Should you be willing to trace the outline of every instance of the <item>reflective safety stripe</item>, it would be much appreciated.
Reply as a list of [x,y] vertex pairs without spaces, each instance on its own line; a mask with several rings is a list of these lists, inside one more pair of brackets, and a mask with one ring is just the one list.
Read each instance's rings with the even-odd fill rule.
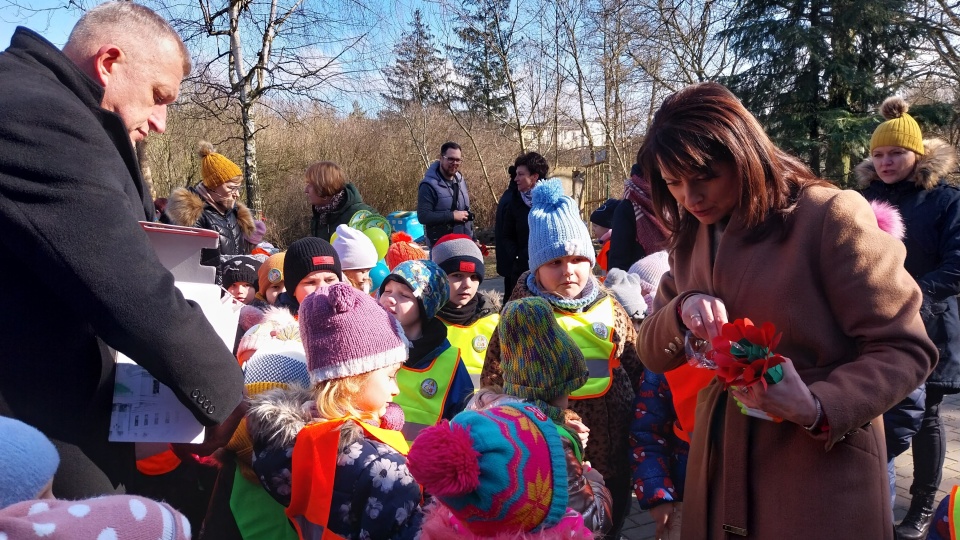
[[949,496],[949,510],[948,519],[950,538],[954,539],[958,538],[958,526],[960,526],[960,501],[958,501],[958,488],[960,486],[954,485]]
[[430,426],[405,420],[401,432],[409,443],[413,441],[420,432]]
[[[412,442],[414,437],[420,430],[413,427],[417,425],[430,426],[435,425],[441,418],[448,394],[460,360],[460,350],[452,346],[445,350],[427,367],[419,370],[402,366],[397,375],[397,382],[400,392],[394,399],[404,412],[405,425],[402,430],[408,443]],[[412,424],[411,428],[407,429],[406,424]]]
[[479,390],[481,387],[481,373],[471,373],[470,376],[474,389],[475,390]]
[[[479,375],[482,370],[489,341],[495,331],[500,319],[499,314],[495,313],[482,318],[469,326],[462,326],[451,324],[447,324],[447,338],[451,346],[460,350],[461,357],[469,373]],[[474,382],[474,388],[479,388],[479,377]]]
[[589,378],[585,384],[570,395],[570,399],[587,399],[602,396],[608,391],[612,383],[612,371],[620,365],[617,355],[618,350],[613,341],[616,313],[612,298],[606,297],[589,310],[581,313],[572,313],[555,310],[554,314],[557,321],[580,348],[587,362]]
[[330,531],[325,527],[311,522],[302,516],[292,519],[296,525],[298,530],[301,531],[300,538],[303,540],[343,540],[345,538]]

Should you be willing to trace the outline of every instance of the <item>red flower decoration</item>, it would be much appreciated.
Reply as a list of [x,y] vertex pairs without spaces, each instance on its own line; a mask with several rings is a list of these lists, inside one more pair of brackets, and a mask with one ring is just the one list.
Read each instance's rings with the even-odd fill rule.
[[726,388],[733,385],[747,386],[760,382],[766,387],[768,383],[773,383],[779,380],[771,371],[785,360],[782,356],[773,352],[781,337],[772,323],[767,322],[758,327],[749,319],[743,318],[723,325],[720,335],[711,340],[712,350],[709,357],[717,364],[717,375]]

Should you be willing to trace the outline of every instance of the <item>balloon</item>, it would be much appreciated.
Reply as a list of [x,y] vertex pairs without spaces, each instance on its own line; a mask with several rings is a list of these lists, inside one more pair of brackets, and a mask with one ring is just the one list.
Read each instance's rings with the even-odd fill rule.
[[363,220],[372,215],[374,215],[372,211],[366,210],[360,210],[355,212],[348,222],[348,226],[355,228],[360,229],[359,225]]
[[389,239],[386,233],[381,229],[374,227],[363,231],[364,234],[372,241],[377,253],[379,259],[383,259],[390,245]]
[[335,242],[338,237],[338,233],[336,232],[334,232],[330,238],[329,242],[330,242],[331,245],[335,243]]
[[375,227],[383,230],[387,234],[388,239],[392,232],[392,229],[387,219],[380,215],[371,215],[362,221],[357,228],[358,228],[362,231]]
[[369,275],[372,282],[372,286],[371,290],[378,291],[383,281],[389,274],[389,270],[385,262],[382,259],[370,270]]

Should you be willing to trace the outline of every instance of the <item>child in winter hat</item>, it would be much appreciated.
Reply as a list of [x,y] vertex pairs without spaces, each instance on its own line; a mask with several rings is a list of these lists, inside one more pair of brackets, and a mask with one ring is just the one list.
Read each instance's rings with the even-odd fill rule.
[[420,488],[407,470],[405,454],[409,450],[401,434],[381,425],[391,400],[397,393],[396,374],[407,356],[408,347],[397,322],[370,297],[342,282],[318,289],[301,303],[299,323],[313,384],[310,389],[271,389],[254,398],[247,419],[254,446],[253,467],[265,489],[280,503],[303,538],[318,536],[324,529],[346,538],[413,538],[421,526]]
[[378,258],[376,249],[372,241],[362,232],[347,225],[340,224],[336,230],[336,238],[332,245],[339,255],[344,276],[351,285],[367,294],[371,292],[372,282],[369,271],[377,264]]
[[222,285],[238,302],[249,306],[256,298],[258,287],[258,272],[261,265],[260,261],[251,256],[242,255],[230,258],[221,263]]
[[259,268],[257,273],[258,279],[257,297],[270,305],[275,305],[276,301],[280,294],[286,291],[283,276],[283,268],[286,252],[280,252],[269,256],[265,262]]
[[409,451],[409,467],[414,476],[436,500],[427,510],[421,538],[427,540],[498,538],[505,539],[593,539],[593,533],[584,524],[583,516],[569,508],[571,502],[567,489],[567,461],[563,443],[564,438],[544,413],[532,405],[516,403],[497,406],[483,411],[464,411],[450,421],[425,429]]
[[[514,299],[532,296],[540,297],[551,305],[554,316],[589,361],[591,376],[584,385],[569,396],[569,406],[589,427],[592,446],[588,451],[588,459],[601,473],[614,501],[612,537],[616,537],[629,512],[631,502],[629,450],[627,434],[621,427],[630,422],[634,395],[632,382],[639,379],[643,370],[634,345],[636,334],[629,316],[592,273],[595,257],[592,242],[574,201],[564,195],[559,180],[540,181],[532,191],[533,203],[528,218],[530,233],[528,249],[531,271],[521,276],[513,293]],[[499,337],[496,333],[489,344],[481,379],[483,386],[504,386]]]
[[442,418],[451,418],[462,409],[466,398],[475,390],[458,348],[452,347],[447,337],[447,326],[435,316],[449,298],[449,284],[445,272],[434,262],[427,260],[412,260],[401,263],[384,279],[379,291],[379,303],[397,318],[412,346],[399,378],[400,394],[395,401],[403,408],[406,418],[404,433],[410,442],[421,427],[435,424]]
[[667,251],[659,251],[648,255],[639,260],[632,265],[628,272],[639,277],[641,286],[641,292],[648,309],[645,315],[649,315],[653,309],[653,300],[657,292],[663,274],[670,270],[669,263],[669,257]]
[[45,435],[35,428],[16,419],[0,416],[0,509],[22,501],[44,498],[52,498],[51,489],[54,475],[58,468],[60,459],[57,450]]
[[168,504],[141,497],[124,495],[114,495],[99,498],[73,501],[61,500],[25,501],[0,510],[0,538],[15,540],[34,538],[53,540],[94,539],[101,540],[117,539],[132,540],[190,540],[191,528],[187,519]]
[[[307,237],[293,242],[287,250],[283,265],[283,277],[286,290],[285,301],[298,308],[303,299],[318,288],[341,281],[342,268],[338,254],[331,244],[319,238]],[[296,309],[290,310],[296,315]]]
[[414,260],[427,259],[428,255],[418,244],[413,241],[409,234],[402,232],[396,232],[391,237],[391,244],[384,257],[388,269],[392,271],[396,266],[405,261]]
[[591,228],[594,236],[602,247],[600,252],[597,256],[597,263],[604,272],[608,271],[607,256],[610,250],[613,225],[613,218],[617,208],[620,203],[620,199],[609,198],[591,214],[590,218]]
[[226,183],[239,180],[243,173],[239,166],[223,155],[215,152],[212,144],[206,141],[201,141],[198,145],[198,152],[201,158],[201,174],[203,185],[209,190],[213,190]]
[[604,284],[624,309],[633,322],[637,330],[639,326],[639,322],[643,320],[648,310],[648,305],[644,297],[643,288],[643,281],[641,277],[618,268],[614,268],[608,272]]

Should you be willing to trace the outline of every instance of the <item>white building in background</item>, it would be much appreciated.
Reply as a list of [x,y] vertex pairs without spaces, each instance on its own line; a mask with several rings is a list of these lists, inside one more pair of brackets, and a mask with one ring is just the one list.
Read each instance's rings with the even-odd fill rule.
[[588,131],[596,147],[603,147],[606,139],[606,134],[602,123],[598,120],[588,121],[585,126],[566,120],[562,120],[554,133],[555,124],[551,122],[526,125],[523,129],[522,134],[525,144],[535,151],[546,151],[554,148],[555,142],[558,150],[571,150],[589,147]]

